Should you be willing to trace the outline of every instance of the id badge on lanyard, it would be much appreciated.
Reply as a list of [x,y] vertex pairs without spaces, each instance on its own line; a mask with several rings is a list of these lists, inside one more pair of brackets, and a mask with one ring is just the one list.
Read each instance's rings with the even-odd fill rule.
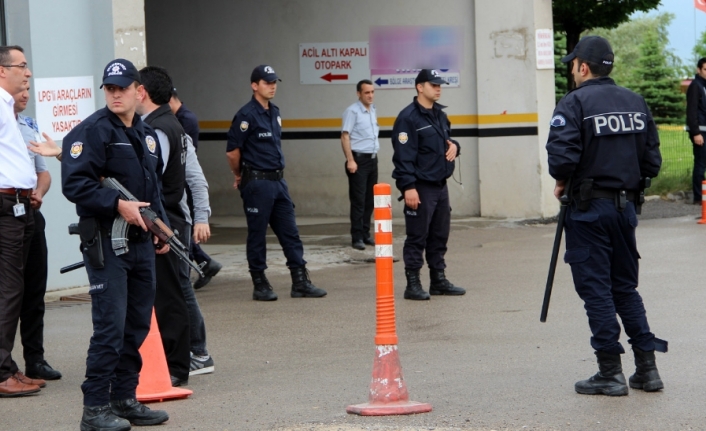
[[16,192],[16,202],[17,202],[13,207],[14,216],[16,217],[20,217],[26,214],[25,206],[24,204],[19,202],[19,192]]

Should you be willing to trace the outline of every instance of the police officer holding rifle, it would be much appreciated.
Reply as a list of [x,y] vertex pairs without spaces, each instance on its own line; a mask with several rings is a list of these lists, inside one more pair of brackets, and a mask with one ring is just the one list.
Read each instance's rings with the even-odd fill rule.
[[[134,64],[122,58],[110,62],[104,70],[102,83],[107,105],[84,120],[63,139],[62,190],[67,199],[76,204],[83,253],[90,284],[93,330],[86,363],[86,379],[82,385],[84,407],[80,427],[81,431],[121,431],[130,429],[130,424],[149,425],[163,423],[169,418],[166,412],[158,410],[153,411],[136,401],[135,393],[142,364],[139,349],[149,330],[155,293],[155,253],[161,254],[169,252],[168,244],[157,248],[158,240],[149,233],[139,208],[150,206],[158,213],[163,215],[157,172],[161,171],[161,160],[152,130],[135,114],[140,77]],[[127,232],[129,251],[119,256],[113,251],[109,235],[115,218],[119,214],[131,225]],[[117,190],[101,186],[101,177],[114,177],[140,201],[123,200]]]
[[620,327],[615,314],[620,316],[635,357],[636,371],[629,379],[629,387],[650,392],[664,388],[655,364],[655,351],[667,352],[667,342],[659,339],[650,331],[641,297],[637,290],[639,256],[636,245],[635,230],[638,223],[636,215],[646,180],[658,174],[661,164],[657,129],[643,97],[619,86],[608,76],[612,70],[614,55],[608,41],[598,35],[581,38],[574,51],[561,60],[565,63],[572,62],[572,74],[578,87],[568,93],[558,104],[553,115],[547,144],[549,172],[556,180],[555,195],[558,199],[563,193],[566,182],[571,178],[570,202],[565,217],[566,247],[565,262],[570,264],[577,293],[584,302],[592,335],[591,342],[598,360],[599,372],[588,379],[575,383],[575,391],[582,394],[628,395],[628,389],[622,370],[621,357],[625,348],[619,343]]

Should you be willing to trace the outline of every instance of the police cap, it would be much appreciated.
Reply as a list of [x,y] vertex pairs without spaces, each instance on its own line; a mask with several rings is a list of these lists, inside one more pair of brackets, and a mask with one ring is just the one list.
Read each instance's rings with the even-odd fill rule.
[[251,77],[251,82],[259,82],[261,79],[269,83],[277,81],[281,81],[276,74],[274,70],[271,66],[267,65],[260,65],[255,68],[252,72]]
[[568,63],[577,57],[588,62],[609,66],[613,65],[614,58],[614,54],[608,41],[600,36],[586,36],[581,39],[574,49],[574,51],[560,60],[564,63]]
[[433,84],[448,84],[448,82],[442,78],[437,70],[431,69],[422,69],[417,76],[415,80],[415,85],[420,83],[429,82]]
[[108,64],[104,70],[101,88],[105,85],[116,85],[122,88],[126,88],[136,81],[139,83],[140,79],[139,73],[133,63],[125,59],[115,59],[108,63]]

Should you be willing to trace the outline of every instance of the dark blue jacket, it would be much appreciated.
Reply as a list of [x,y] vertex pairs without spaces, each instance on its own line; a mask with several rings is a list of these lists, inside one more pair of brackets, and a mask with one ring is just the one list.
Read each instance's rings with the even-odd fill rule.
[[609,76],[587,80],[560,100],[552,116],[546,149],[548,153],[549,172],[556,180],[566,180],[573,176],[574,197],[583,179],[594,179],[594,188],[638,190],[641,177],[657,177],[662,161],[659,149],[659,140],[656,127],[647,105],[641,96],[629,90],[618,86]]
[[200,128],[199,130],[198,120],[194,113],[187,108],[183,103],[175,114],[175,115],[182,126],[184,130],[192,139],[192,141],[195,151],[198,151],[198,147],[199,141],[198,142]]
[[159,146],[153,132],[136,114],[131,127],[127,128],[118,117],[106,108],[102,108],[84,120],[63,138],[62,177],[62,192],[68,200],[76,204],[77,214],[81,217],[97,217],[105,228],[109,228],[117,214],[117,201],[120,195],[116,190],[100,187],[100,177],[114,177],[140,201],[149,202],[156,213],[164,217],[158,172],[162,165]]
[[690,138],[699,134],[706,133],[706,81],[697,74],[689,86],[686,93],[687,99],[686,122]]
[[267,111],[254,97],[236,113],[227,136],[227,153],[236,149],[241,149],[241,163],[245,163],[255,170],[266,171],[283,170],[285,165],[281,144],[281,119],[278,107],[270,102]]
[[452,175],[455,167],[455,162],[446,161],[447,140],[451,140],[457,147],[457,155],[461,155],[459,142],[451,139],[451,130],[450,123],[444,111],[445,106],[435,103],[432,108],[433,113],[421,106],[415,97],[412,103],[402,110],[395,121],[392,133],[392,142],[394,151],[393,158],[394,169],[392,175],[396,182],[397,188],[403,192],[409,189],[415,189],[417,180],[435,184],[444,184],[446,179]]

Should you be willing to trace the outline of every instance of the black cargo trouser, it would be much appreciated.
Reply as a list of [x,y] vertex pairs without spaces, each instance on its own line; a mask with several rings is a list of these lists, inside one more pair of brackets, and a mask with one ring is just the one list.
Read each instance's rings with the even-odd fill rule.
[[446,182],[442,185],[431,184],[417,181],[416,186],[420,202],[418,207],[415,211],[405,205],[404,210],[406,230],[406,238],[403,250],[403,257],[406,270],[419,270],[423,265],[425,255],[428,268],[436,270],[442,270],[446,269],[445,256],[450,230],[450,204]]

